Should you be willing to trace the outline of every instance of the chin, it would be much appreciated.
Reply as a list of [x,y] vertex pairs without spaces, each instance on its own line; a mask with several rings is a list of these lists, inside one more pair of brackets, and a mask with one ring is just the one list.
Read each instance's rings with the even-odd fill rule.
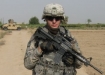
[[60,26],[52,26],[52,28],[58,28]]
[[52,29],[58,29],[58,27],[52,27]]
[[59,28],[57,27],[51,27],[54,28]]
[[57,29],[59,27],[52,27],[53,29]]

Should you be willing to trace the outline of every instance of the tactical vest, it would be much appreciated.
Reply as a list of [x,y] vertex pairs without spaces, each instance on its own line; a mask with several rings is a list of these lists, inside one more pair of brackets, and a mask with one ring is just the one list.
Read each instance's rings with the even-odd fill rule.
[[[33,70],[33,75],[76,75],[76,71],[74,66],[72,65],[68,67],[62,62],[62,59],[59,63],[55,63],[54,59],[55,57],[56,51],[52,52],[51,52],[47,54],[43,54],[43,55],[39,61],[37,63],[34,69]],[[66,34],[67,36],[68,32],[64,27],[60,27],[60,32],[62,32]],[[37,47],[39,42],[39,41],[37,38],[35,46]],[[45,27],[42,28],[47,32],[48,32],[48,29]],[[55,36],[59,35],[61,34],[58,34]]]

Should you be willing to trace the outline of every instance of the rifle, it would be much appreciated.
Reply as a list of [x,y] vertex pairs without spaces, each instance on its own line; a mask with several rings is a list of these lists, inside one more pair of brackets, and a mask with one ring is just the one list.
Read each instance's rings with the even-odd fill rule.
[[89,66],[96,70],[97,71],[101,74],[103,74],[103,72],[96,67],[91,64],[89,60],[86,59],[88,58],[86,58],[79,53],[74,50],[72,50],[72,47],[70,43],[67,38],[63,37],[64,36],[57,37],[49,35],[48,32],[47,32],[43,29],[40,27],[39,27],[36,32],[35,35],[35,37],[39,39],[48,40],[54,43],[53,44],[55,47],[56,45],[57,51],[56,55],[54,59],[56,63],[60,63],[59,62],[64,54],[65,52],[69,52],[70,53],[76,58],[83,63],[84,63],[85,66]]

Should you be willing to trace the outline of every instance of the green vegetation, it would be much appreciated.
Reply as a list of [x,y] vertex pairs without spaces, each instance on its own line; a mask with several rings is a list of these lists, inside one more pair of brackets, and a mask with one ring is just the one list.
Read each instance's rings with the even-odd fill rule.
[[92,21],[93,20],[89,19],[87,21],[89,25],[91,21],[92,23]]
[[0,26],[2,24],[1,20],[0,22]]
[[[69,29],[105,29],[105,24],[63,24],[60,26],[63,26]],[[25,27],[33,29],[35,28],[44,26],[46,24],[33,24],[35,25],[29,24],[21,24],[22,29],[23,29],[27,28]]]
[[39,19],[36,17],[32,17],[31,19],[30,17],[29,24],[34,24],[32,25],[36,24],[39,24]]
[[0,29],[2,25],[2,24],[1,20],[0,23]]

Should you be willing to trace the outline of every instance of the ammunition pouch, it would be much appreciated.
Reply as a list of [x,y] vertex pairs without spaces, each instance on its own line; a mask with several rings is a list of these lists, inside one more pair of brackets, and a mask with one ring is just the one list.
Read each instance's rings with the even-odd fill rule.
[[54,62],[50,61],[46,61],[40,60],[42,61],[38,61],[35,68],[37,69],[35,69],[36,75],[37,75],[38,72],[38,75],[76,75],[76,71],[75,71],[74,67],[70,66],[72,67],[66,67],[65,65],[59,64],[55,64]]

